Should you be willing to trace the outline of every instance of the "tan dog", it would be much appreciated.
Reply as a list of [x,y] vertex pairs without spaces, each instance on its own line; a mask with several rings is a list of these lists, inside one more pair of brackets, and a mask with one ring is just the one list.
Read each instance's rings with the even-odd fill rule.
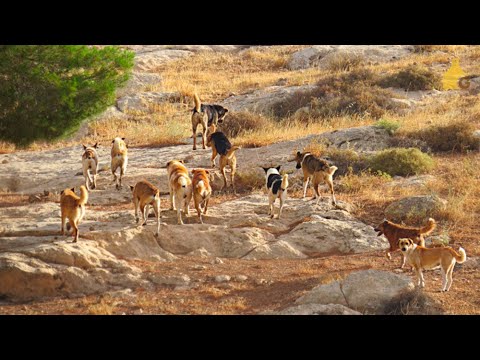
[[307,152],[303,153],[297,152],[294,159],[297,163],[296,168],[299,169],[301,168],[303,172],[303,198],[305,198],[308,185],[309,179],[312,178],[313,187],[315,191],[315,195],[313,199],[317,199],[317,205],[320,198],[320,194],[318,188],[321,183],[326,183],[329,187],[332,198],[332,204],[336,206],[336,202],[333,185],[333,175],[338,168],[335,166],[329,166],[329,164],[326,160],[318,158]]
[[135,216],[137,224],[139,223],[140,219],[138,215],[139,208],[143,217],[142,225],[146,225],[148,217],[149,208],[150,204],[153,207],[157,221],[157,231],[155,235],[158,236],[159,234],[161,213],[160,204],[160,193],[159,189],[152,184],[146,180],[143,180],[138,182],[135,186],[130,186],[132,192],[134,205],[135,205]]
[[202,206],[203,208],[203,214],[206,215],[208,210],[208,204],[212,191],[210,184],[209,177],[209,171],[202,169],[192,169],[193,176],[192,183],[194,204],[197,211],[197,214],[200,221],[203,225],[202,212]]
[[[119,190],[122,186],[122,177],[126,172],[128,161],[128,148],[125,142],[125,138],[116,137],[112,142],[111,157],[111,170],[114,177],[113,181],[116,185],[116,189]],[[117,177],[116,172],[117,168],[120,168],[120,175],[121,176]]]
[[458,253],[450,247],[430,248],[419,246],[410,239],[400,239],[398,245],[407,260],[415,269],[418,281],[416,286],[424,287],[425,283],[422,270],[431,269],[440,266],[442,270],[442,287],[441,291],[448,291],[452,284],[453,280],[452,276],[454,267],[456,262],[463,263],[466,261],[466,252],[461,246]]
[[[84,149],[84,152],[82,156],[82,162],[83,174],[85,178],[85,185],[88,191],[96,188],[96,178],[98,170],[98,156],[96,151],[98,144],[97,142],[94,146],[88,147],[82,144]],[[93,185],[90,187],[89,185]]]
[[[436,227],[435,219],[429,218],[426,226],[422,227],[423,228],[408,227],[401,225],[385,220],[376,227],[374,231],[378,232],[378,236],[385,235],[389,242],[390,246],[389,250],[387,250],[386,255],[388,259],[391,259],[390,251],[391,252],[398,250],[398,242],[400,238],[408,238],[413,240],[417,244],[423,247],[425,246],[424,236],[429,235]],[[403,268],[406,260],[404,255],[402,252],[402,261],[401,268]]]
[[213,169],[215,166],[215,159],[219,153],[220,155],[219,166],[223,177],[224,183],[222,190],[227,188],[227,181],[225,171],[226,166],[229,166],[231,170],[230,179],[231,177],[231,185],[234,192],[236,192],[234,181],[234,177],[236,172],[236,167],[237,159],[236,161],[235,151],[241,149],[239,146],[232,146],[230,142],[223,132],[216,132],[216,125],[209,126],[209,134],[207,138],[207,145],[212,148],[212,156],[211,160]]
[[70,189],[66,189],[61,192],[60,204],[61,208],[61,234],[64,235],[65,222],[68,217],[69,222],[67,226],[67,230],[69,230],[70,225],[73,229],[72,234],[74,238],[74,243],[78,241],[79,235],[79,231],[78,226],[80,222],[83,218],[85,214],[85,205],[88,200],[88,191],[86,187],[82,185],[80,188],[80,197],[74,193],[75,188]]
[[189,213],[189,205],[192,195],[192,182],[189,176],[187,168],[183,165],[183,161],[174,160],[167,162],[167,169],[169,181],[169,186],[171,205],[171,210],[177,210],[177,220],[178,224],[183,224],[181,213],[182,210],[186,217]]

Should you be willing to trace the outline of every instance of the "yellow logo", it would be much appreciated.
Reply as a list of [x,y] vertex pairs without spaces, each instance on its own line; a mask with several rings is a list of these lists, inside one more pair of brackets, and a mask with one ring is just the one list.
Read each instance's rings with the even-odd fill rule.
[[442,82],[443,86],[443,90],[450,90],[459,89],[459,85],[458,83],[460,78],[464,77],[466,74],[462,69],[460,66],[459,60],[460,59],[456,58],[452,60],[452,64],[450,68],[444,73]]

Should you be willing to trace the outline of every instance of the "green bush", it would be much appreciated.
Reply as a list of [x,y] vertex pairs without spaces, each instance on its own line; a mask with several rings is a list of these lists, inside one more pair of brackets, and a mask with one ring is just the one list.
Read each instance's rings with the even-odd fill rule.
[[108,46],[101,49],[80,45],[36,45],[32,46],[22,45],[0,45],[0,140],[12,142],[20,146],[25,146],[36,140],[52,140],[71,135],[79,128],[83,120],[102,111],[114,103],[116,89],[128,80],[130,71],[133,66],[134,53]]
[[433,169],[434,165],[433,159],[428,155],[415,148],[404,149],[402,148],[395,148],[384,150],[373,155],[368,158],[368,167],[375,171],[381,171],[392,176],[405,176],[421,174],[428,172]]
[[378,81],[378,85],[385,88],[388,87],[401,88],[408,91],[440,89],[442,86],[441,76],[425,68],[416,65],[412,65],[394,74],[390,75],[383,78]]
[[393,135],[401,126],[399,122],[386,119],[381,119],[375,123],[375,125],[376,127],[385,129],[390,135]]
[[413,133],[409,133],[407,136],[424,141],[430,148],[434,152],[464,152],[480,150],[480,138],[473,135],[476,128],[474,124],[464,121],[446,126],[432,126]]

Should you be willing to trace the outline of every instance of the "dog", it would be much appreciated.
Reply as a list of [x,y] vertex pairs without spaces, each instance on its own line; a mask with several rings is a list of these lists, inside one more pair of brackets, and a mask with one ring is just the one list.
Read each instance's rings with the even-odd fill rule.
[[142,225],[145,226],[148,218],[149,207],[151,204],[154,210],[157,221],[157,231],[155,237],[159,235],[161,213],[160,202],[160,192],[158,188],[146,180],[143,180],[138,182],[135,186],[130,186],[132,192],[134,205],[135,205],[135,216],[137,224],[139,223],[140,219],[138,215],[139,208],[143,217]]
[[204,224],[203,223],[202,214],[202,207],[203,209],[203,214],[206,215],[207,214],[209,198],[210,198],[212,191],[210,184],[209,177],[209,171],[202,169],[194,169],[192,171],[193,177],[192,181],[193,197],[195,206],[200,223]]
[[[386,252],[387,259],[391,259],[390,251],[391,252],[398,250],[398,242],[400,238],[408,238],[423,247],[425,247],[425,243],[424,236],[429,235],[436,227],[436,223],[433,218],[429,218],[426,226],[420,228],[408,227],[394,223],[385,219],[384,221],[374,228],[374,231],[378,232],[378,236],[385,235],[389,242],[390,247]],[[406,258],[402,252],[402,261],[401,267],[402,269],[405,265]]]
[[189,204],[192,197],[192,182],[189,176],[187,168],[183,164],[183,160],[172,160],[167,163],[167,169],[169,181],[169,186],[171,205],[170,210],[177,210],[177,221],[179,225],[183,224],[181,213],[182,210],[186,217],[189,213]]
[[198,125],[202,125],[202,143],[203,149],[206,149],[207,130],[212,124],[216,126],[223,121],[229,110],[219,105],[212,105],[202,104],[197,94],[195,92],[194,97],[195,106],[192,110],[192,114],[191,118],[193,135],[193,150],[196,150],[196,143],[197,135],[196,133]]
[[330,166],[328,161],[316,157],[310,153],[306,152],[305,153],[297,152],[294,159],[297,163],[296,168],[299,169],[301,168],[303,172],[303,198],[305,198],[309,180],[311,177],[315,193],[314,199],[317,199],[317,205],[320,198],[318,187],[321,183],[325,183],[329,186],[332,198],[332,204],[336,206],[336,200],[333,185],[333,175],[338,168],[335,166]]
[[236,171],[236,167],[237,159],[236,161],[235,151],[241,149],[241,147],[232,145],[224,133],[216,131],[216,127],[213,123],[213,125],[209,127],[209,134],[207,138],[207,146],[212,147],[212,155],[211,160],[212,164],[212,168],[215,168],[215,159],[219,153],[220,154],[219,167],[223,177],[224,183],[222,190],[227,188],[227,181],[225,171],[226,166],[229,166],[231,170],[230,179],[231,177],[231,184],[234,194],[236,191],[234,181],[234,176]]
[[[82,156],[82,160],[83,174],[85,178],[85,185],[88,191],[96,188],[96,178],[98,170],[98,155],[96,151],[99,143],[95,143],[95,145],[88,147],[82,144],[84,151]],[[92,186],[90,187],[90,183]]]
[[288,178],[288,174],[281,176],[279,172],[281,166],[276,167],[268,168],[263,168],[265,172],[266,176],[266,186],[268,194],[269,206],[269,214],[272,219],[274,218],[274,204],[277,198],[281,199],[280,200],[280,205],[279,212],[277,218],[278,219],[280,218],[285,201],[287,196]]
[[464,249],[460,247],[458,253],[450,247],[428,248],[415,244],[411,239],[400,239],[398,245],[407,260],[415,269],[417,277],[417,286],[424,288],[425,284],[422,270],[432,269],[440,265],[442,272],[442,287],[441,291],[449,291],[453,281],[452,276],[454,267],[456,262],[463,264],[466,260],[466,253]]
[[78,226],[80,222],[83,218],[85,214],[85,206],[88,200],[88,190],[83,184],[80,188],[80,197],[75,194],[75,188],[66,189],[61,192],[60,204],[61,208],[61,234],[64,235],[66,231],[64,231],[66,219],[68,218],[67,230],[70,230],[70,227],[73,228],[72,234],[74,238],[74,243],[78,242],[79,235],[79,231]]
[[[128,148],[125,142],[125,138],[116,137],[112,142],[111,157],[111,170],[114,177],[113,181],[116,185],[116,189],[119,190],[122,188],[122,177],[126,172],[128,161]],[[116,172],[117,168],[120,168],[120,175],[121,176],[117,177]]]

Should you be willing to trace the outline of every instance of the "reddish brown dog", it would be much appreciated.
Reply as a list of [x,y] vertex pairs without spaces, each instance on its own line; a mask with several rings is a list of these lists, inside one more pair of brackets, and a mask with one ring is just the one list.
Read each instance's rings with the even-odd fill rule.
[[[377,226],[374,230],[378,232],[378,236],[384,235],[388,240],[390,245],[390,249],[386,251],[386,256],[391,259],[390,253],[399,249],[398,242],[401,238],[406,238],[410,239],[420,246],[425,247],[425,242],[423,236],[431,233],[435,229],[436,225],[435,220],[430,217],[426,226],[419,228],[412,227],[408,227],[401,225],[385,220]],[[401,268],[403,268],[405,264],[406,258],[402,252],[402,261]]]

